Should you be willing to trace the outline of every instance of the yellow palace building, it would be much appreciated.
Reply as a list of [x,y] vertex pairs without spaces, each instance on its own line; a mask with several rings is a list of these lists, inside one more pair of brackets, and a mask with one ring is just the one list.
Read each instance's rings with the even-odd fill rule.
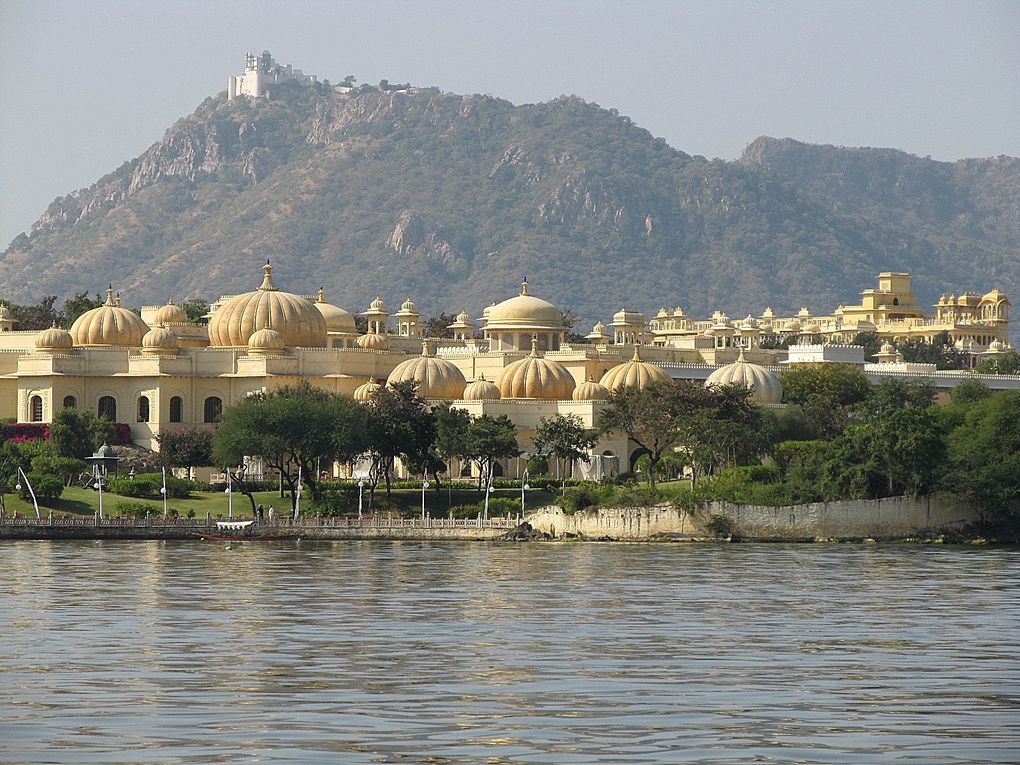
[[[352,313],[327,302],[323,293],[310,297],[278,289],[267,261],[258,288],[213,302],[206,324],[189,322],[183,309],[172,302],[143,308],[139,314],[121,306],[111,286],[105,304],[81,315],[68,330],[16,331],[8,311],[0,307],[0,417],[47,424],[60,409],[87,409],[129,426],[135,445],[156,450],[158,434],[189,426],[212,426],[225,408],[253,393],[304,382],[365,401],[380,385],[413,378],[421,395],[432,402],[449,401],[473,414],[507,415],[518,426],[521,448],[527,453],[540,418],[572,413],[592,427],[611,390],[678,378],[747,383],[761,403],[778,404],[783,396],[777,373],[787,360],[835,360],[864,364],[863,352],[855,356],[847,336],[871,327],[887,338],[926,337],[945,328],[955,338],[981,344],[980,353],[1006,350],[1009,299],[996,290],[978,299],[968,294],[940,300],[937,315],[927,319],[916,305],[906,274],[881,274],[878,289],[865,291],[860,306],[841,307],[833,316],[778,319],[771,315],[734,322],[718,312],[710,321],[694,322],[678,311],[662,312],[650,322],[631,309],[618,312],[608,326],[598,323],[584,344],[569,344],[559,307],[534,295],[525,279],[518,294],[485,308],[477,324],[465,311],[458,314],[447,338],[423,338],[421,316],[410,298],[392,315],[378,296],[363,313],[369,332],[359,333]],[[601,474],[630,469],[633,448],[624,437],[609,435],[595,447],[591,468]],[[762,339],[780,332],[798,332],[822,346],[798,346],[797,353],[762,348]],[[870,372],[914,374],[924,372],[896,363],[864,366]],[[519,463],[500,465],[502,471],[517,472]]]

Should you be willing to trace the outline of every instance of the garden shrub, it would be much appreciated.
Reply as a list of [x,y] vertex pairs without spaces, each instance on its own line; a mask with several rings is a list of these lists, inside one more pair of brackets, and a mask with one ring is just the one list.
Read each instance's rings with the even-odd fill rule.
[[[52,505],[62,494],[65,485],[60,479],[51,475],[32,472],[27,476],[39,504]],[[19,494],[23,500],[31,501],[31,495],[28,485],[22,480]]]
[[[161,489],[163,485],[162,475],[158,473],[136,475],[134,479],[126,478],[113,478],[110,483],[110,489],[113,493],[123,496],[135,498],[162,499]],[[196,482],[176,478],[169,475],[166,478],[167,497],[177,499],[188,498]]]

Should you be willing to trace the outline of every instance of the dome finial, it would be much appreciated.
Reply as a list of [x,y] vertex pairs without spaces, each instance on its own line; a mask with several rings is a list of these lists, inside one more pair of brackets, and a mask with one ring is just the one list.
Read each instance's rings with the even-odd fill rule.
[[538,340],[537,335],[533,335],[531,342],[531,357],[539,357],[538,348]]
[[422,342],[422,357],[435,357],[435,347],[432,341],[425,338]]
[[521,290],[520,295],[525,296],[529,295],[529,287],[526,275],[525,275],[521,285]]
[[632,361],[641,361],[640,352],[640,345],[636,342],[634,346],[634,351]]
[[264,278],[262,285],[258,289],[262,291],[276,291],[277,289],[274,285],[271,277],[272,271],[272,267],[269,259],[267,258],[265,265],[263,266]]
[[746,363],[744,352],[744,347],[740,346],[738,354],[738,358],[737,361],[742,363]]
[[114,306],[114,291],[111,282],[108,287],[107,294],[107,299],[105,305],[110,306]]
[[318,292],[317,302],[319,303],[323,303],[325,302],[324,293],[324,289],[321,285],[320,288]]

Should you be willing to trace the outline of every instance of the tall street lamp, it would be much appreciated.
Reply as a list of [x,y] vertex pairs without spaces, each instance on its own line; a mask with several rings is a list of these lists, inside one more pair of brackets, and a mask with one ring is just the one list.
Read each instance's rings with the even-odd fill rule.
[[362,517],[363,513],[363,496],[364,480],[359,480],[357,485],[359,490],[358,515],[359,521]]

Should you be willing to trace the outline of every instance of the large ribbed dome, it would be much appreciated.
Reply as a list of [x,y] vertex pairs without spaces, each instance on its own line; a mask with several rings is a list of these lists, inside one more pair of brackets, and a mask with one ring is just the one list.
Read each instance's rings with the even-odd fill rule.
[[578,401],[595,401],[608,399],[610,395],[608,388],[600,383],[593,381],[589,376],[585,382],[576,387],[572,395],[573,400]]
[[113,297],[113,290],[111,285],[105,304],[84,313],[76,319],[70,330],[75,346],[109,346],[136,347],[140,346],[144,335],[149,331],[149,327],[137,314],[116,304]]
[[521,286],[521,291],[518,296],[505,300],[487,309],[483,315],[487,318],[485,330],[510,329],[563,329],[562,316],[557,306],[529,294],[528,283],[525,279]]
[[355,401],[364,402],[369,402],[374,398],[377,392],[384,387],[373,378],[355,389],[353,393],[353,397]]
[[639,346],[635,345],[632,359],[607,371],[599,382],[611,392],[624,387],[631,387],[642,389],[653,383],[669,383],[672,378],[660,368],[641,360]]
[[182,307],[175,304],[171,298],[167,304],[157,309],[153,317],[153,321],[155,325],[176,324],[180,324],[188,322],[188,317],[186,312]]
[[73,338],[67,330],[54,326],[40,332],[35,341],[35,348],[42,351],[57,351],[70,350],[73,345]]
[[149,355],[164,355],[176,354],[178,350],[178,339],[175,333],[170,330],[160,326],[151,329],[142,339],[142,353]]
[[737,361],[716,370],[707,378],[706,385],[742,385],[752,389],[752,401],[763,404],[776,404],[781,403],[783,395],[783,386],[776,375],[763,367],[746,361],[742,348]]
[[331,332],[352,333],[357,331],[353,315],[341,308],[326,302],[324,298],[324,290],[320,288],[317,300],[313,305],[322,315],[326,323],[327,331]]
[[282,336],[286,346],[315,347],[324,347],[326,336],[326,321],[311,300],[301,296],[280,291],[274,286],[271,278],[272,268],[268,261],[264,267],[264,282],[257,290],[230,298],[224,305],[213,313],[209,323],[210,346],[246,347],[252,334],[270,324]]
[[437,358],[434,354],[434,346],[429,342],[424,342],[422,356],[404,361],[394,368],[387,379],[387,385],[414,380],[418,383],[417,394],[426,399],[441,400],[458,400],[462,398],[465,389],[466,381],[460,370],[453,364],[445,359]]
[[464,391],[463,400],[496,400],[500,399],[500,390],[494,383],[488,380],[482,375],[479,379],[472,382],[467,385]]
[[499,389],[501,398],[566,400],[570,399],[575,386],[575,382],[569,371],[561,363],[538,356],[537,341],[533,339],[531,355],[510,364],[503,369],[496,383]]
[[359,347],[370,350],[378,350],[383,351],[388,349],[388,339],[383,335],[371,332],[364,335],[358,336],[356,342]]

